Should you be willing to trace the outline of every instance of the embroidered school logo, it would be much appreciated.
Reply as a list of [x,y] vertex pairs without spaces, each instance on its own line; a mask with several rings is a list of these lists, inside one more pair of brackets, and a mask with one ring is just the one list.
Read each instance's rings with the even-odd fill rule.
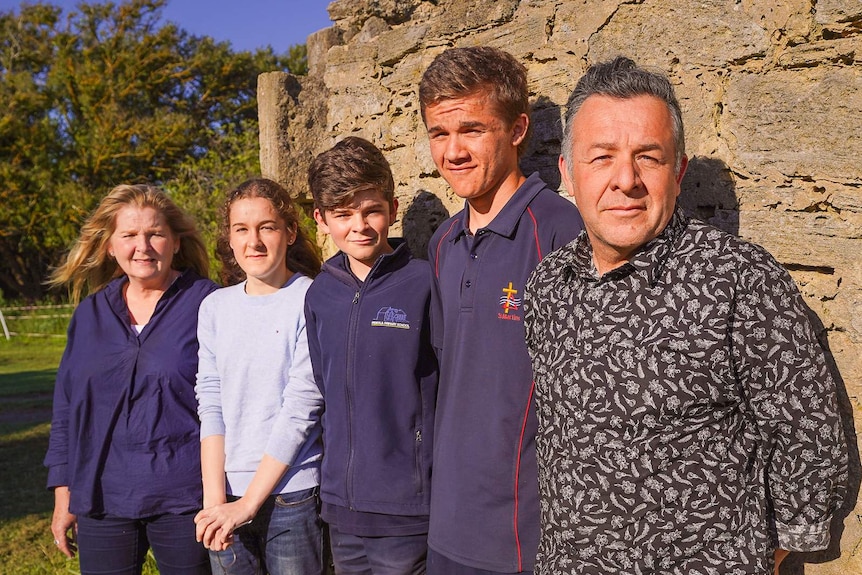
[[410,325],[406,314],[403,310],[391,307],[382,307],[377,313],[371,324],[374,327],[388,327],[402,329],[410,329]]
[[503,295],[499,298],[499,303],[502,308],[502,312],[498,314],[498,318],[506,320],[519,321],[521,320],[521,316],[515,312],[519,312],[522,301],[521,299],[515,297],[519,291],[513,288],[513,284],[510,280],[507,287],[502,288]]

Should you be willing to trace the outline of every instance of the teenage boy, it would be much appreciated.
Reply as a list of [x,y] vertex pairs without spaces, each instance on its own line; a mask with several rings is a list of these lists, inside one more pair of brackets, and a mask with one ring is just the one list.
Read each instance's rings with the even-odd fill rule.
[[426,564],[433,425],[438,374],[436,359],[430,341],[429,315],[431,275],[427,262],[411,258],[406,242],[394,247],[388,236],[389,227],[396,219],[397,203],[390,166],[381,152],[370,141],[350,136],[316,158],[310,166],[308,180],[315,204],[314,217],[323,232],[329,234],[340,251],[325,263],[306,296],[307,331],[314,375],[326,403],[323,418],[324,455],[321,481],[322,517],[329,525],[336,574],[408,575],[424,573]]
[[537,173],[525,178],[517,161],[526,147],[530,125],[526,69],[508,53],[489,47],[448,49],[436,57],[424,74],[419,87],[420,108],[430,141],[431,154],[439,171],[457,196],[466,199],[466,207],[439,227],[429,245],[429,260],[435,275],[432,308],[433,341],[442,363],[436,425],[429,542],[428,574],[436,575],[532,573],[539,537],[539,508],[535,440],[537,426],[530,361],[525,344],[521,304],[525,282],[542,257],[573,239],[583,226],[576,207],[546,186]]

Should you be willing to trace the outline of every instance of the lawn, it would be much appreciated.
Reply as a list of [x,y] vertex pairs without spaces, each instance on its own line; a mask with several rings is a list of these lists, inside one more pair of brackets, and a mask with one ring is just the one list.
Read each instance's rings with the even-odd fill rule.
[[[0,339],[0,456],[4,469],[0,477],[0,560],[4,575],[66,575],[79,572],[77,560],[68,560],[54,548],[50,528],[53,501],[51,493],[45,489],[46,475],[42,462],[47,447],[50,424],[51,394],[58,365],[65,343],[63,338],[14,339],[10,341]],[[148,558],[144,573],[150,575],[157,574],[152,558]]]

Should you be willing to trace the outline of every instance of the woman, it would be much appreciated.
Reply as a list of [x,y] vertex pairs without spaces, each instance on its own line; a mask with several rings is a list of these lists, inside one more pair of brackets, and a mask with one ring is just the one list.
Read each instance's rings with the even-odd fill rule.
[[78,305],[69,326],[67,345],[59,368],[55,388],[51,434],[45,463],[55,499],[52,527],[55,545],[70,558],[78,548],[81,573],[140,574],[147,551],[151,547],[162,575],[209,574],[206,550],[195,541],[193,518],[201,503],[199,430],[193,389],[197,363],[197,313],[201,300],[218,287],[208,279],[207,251],[193,223],[160,189],[145,185],[122,185],[110,191],[84,225],[65,262],[52,273],[51,284],[69,286],[76,303],[86,288],[91,294]]
[[197,536],[209,550],[214,572],[255,575],[259,573],[310,575],[322,573],[322,526],[318,514],[322,398],[313,378],[305,331],[304,298],[312,278],[320,271],[320,261],[314,247],[299,227],[297,213],[286,190],[272,180],[256,179],[245,182],[229,194],[223,209],[217,252],[223,264],[222,276],[226,284],[236,284],[213,293],[201,305],[199,317],[200,358],[196,389],[199,402],[204,497],[204,509],[196,516]]

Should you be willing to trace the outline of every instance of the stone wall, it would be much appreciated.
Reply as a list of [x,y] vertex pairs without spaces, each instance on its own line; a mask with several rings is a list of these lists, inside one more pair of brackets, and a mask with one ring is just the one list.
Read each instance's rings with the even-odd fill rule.
[[683,107],[690,167],[683,183],[682,201],[687,208],[722,228],[765,246],[790,270],[824,329],[824,340],[839,372],[851,451],[853,481],[846,519],[833,530],[835,545],[827,552],[790,561],[783,573],[839,574],[862,573],[862,504],[858,500],[860,471],[855,428],[862,430],[862,140],[862,0],[701,0],[693,3],[674,0],[337,0],[328,6],[334,26],[308,37],[310,76],[298,79],[278,72],[259,77],[262,170],[305,198],[305,171],[312,157],[348,134],[362,135],[383,149],[393,168],[401,210],[394,234],[403,233],[420,254],[434,225],[462,206],[435,171],[419,114],[417,87],[424,68],[446,47],[485,44],[504,48],[523,61],[529,72],[535,131],[531,147],[522,164],[527,173],[537,170],[555,187],[561,184],[556,168],[564,104],[577,79],[589,64],[620,53],[670,74]]

